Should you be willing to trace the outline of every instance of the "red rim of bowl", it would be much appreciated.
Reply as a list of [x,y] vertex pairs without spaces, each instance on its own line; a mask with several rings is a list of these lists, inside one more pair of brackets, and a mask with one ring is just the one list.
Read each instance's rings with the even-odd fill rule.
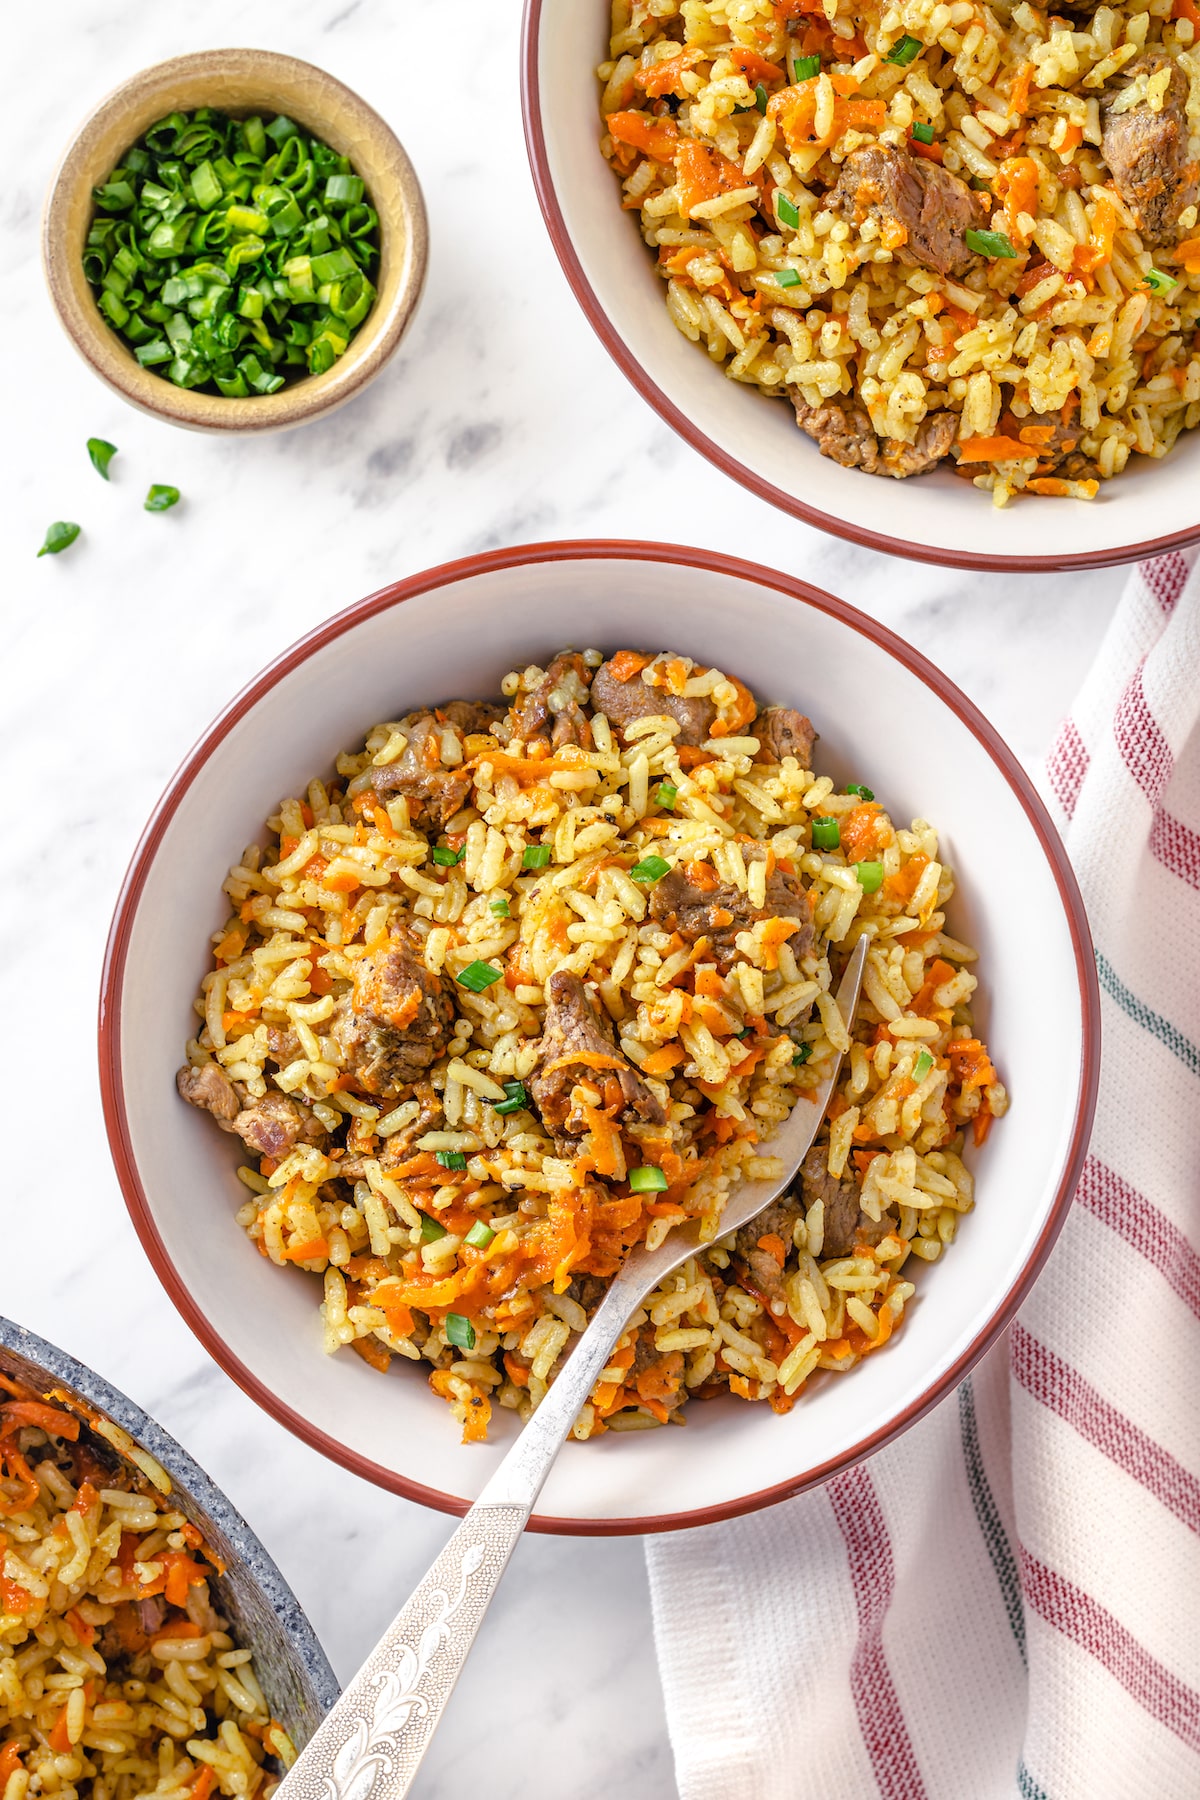
[[541,19],[547,0],[526,0],[523,28],[521,83],[525,138],[534,186],[552,245],[574,295],[597,336],[634,388],[683,439],[725,474],[777,508],[821,530],[873,550],[931,564],[977,570],[1016,572],[1052,572],[1083,568],[1116,566],[1186,547],[1200,540],[1200,524],[1159,538],[1118,548],[1065,555],[1000,555],[955,551],[892,537],[825,513],[773,484],[724,449],[668,398],[621,337],[592,287],[575,250],[551,174],[544,135],[538,59]]
[[99,1066],[102,1100],[111,1153],[135,1230],[168,1295],[208,1353],[246,1394],[305,1443],[356,1474],[406,1498],[457,1516],[466,1512],[471,1501],[430,1488],[373,1462],[337,1441],[281,1401],[224,1343],[185,1287],[162,1241],[133,1156],[121,1071],[121,993],[130,938],[142,890],[167,827],[201,767],[225,736],[281,678],[359,623],[412,597],[479,574],[549,562],[616,559],[643,561],[714,572],[757,583],[831,616],[880,647],[925,683],[982,744],[1018,799],[1051,866],[1071,932],[1082,1011],[1082,1066],[1071,1140],[1050,1213],[1022,1271],[976,1337],[950,1368],[883,1427],[832,1460],[764,1489],[715,1506],[648,1517],[579,1520],[535,1513],[528,1523],[532,1530],[578,1536],[645,1534],[704,1525],[758,1510],[818,1485],[900,1434],[951,1391],[1008,1325],[1049,1255],[1070,1205],[1090,1137],[1099,1077],[1100,1010],[1097,971],[1083,902],[1060,837],[1024,769],[978,709],[939,669],[888,629],[838,598],[787,575],[718,552],[649,542],[613,540],[566,540],[512,547],[453,561],[389,585],[325,622],[278,657],[229,704],[188,755],[167,787],[141,838],[122,885],[106,948],[99,1009]]

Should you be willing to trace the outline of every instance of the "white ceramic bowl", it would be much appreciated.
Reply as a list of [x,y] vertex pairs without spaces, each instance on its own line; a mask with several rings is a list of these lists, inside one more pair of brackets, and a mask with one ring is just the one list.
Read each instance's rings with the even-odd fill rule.
[[523,87],[526,137],[534,180],[553,245],[576,297],[604,344],[644,398],[699,452],[762,497],[814,525],[880,551],[961,567],[1050,570],[1125,562],[1182,546],[1200,539],[1200,432],[1188,433],[1163,462],[1139,456],[1091,502],[1027,498],[997,512],[987,495],[944,469],[903,481],[868,476],[826,460],[796,426],[792,408],[729,380],[698,346],[684,339],[667,315],[664,287],[632,213],[621,210],[619,186],[599,150],[600,126],[595,68],[608,55],[608,0],[526,0]]
[[174,1083],[212,933],[228,912],[220,885],[229,864],[278,804],[374,723],[431,700],[496,693],[504,671],[547,659],[560,645],[674,647],[744,678],[760,697],[804,708],[821,730],[820,766],[839,779],[867,779],[897,818],[936,820],[960,883],[951,928],[980,949],[984,1029],[1014,1103],[978,1160],[978,1203],[946,1260],[921,1272],[918,1298],[894,1344],[844,1378],[826,1378],[786,1417],[729,1399],[692,1407],[687,1429],[616,1435],[563,1449],[534,1523],[563,1532],[649,1531],[705,1522],[772,1502],[826,1477],[885,1441],[948,1391],[1006,1323],[1043,1262],[1068,1206],[1090,1129],[1098,1060],[1097,983],[1083,908],[1061,844],[1020,766],[969,701],[916,652],[856,610],[794,579],[708,552],[630,543],[563,543],[492,552],[397,583],[328,622],[268,668],[214,724],[172,781],[134,858],[110,936],[102,993],[101,1076],[111,1145],[136,1228],[165,1285],[192,1328],[235,1381],[299,1436],[365,1477],[444,1510],[461,1511],[481,1489],[516,1428],[512,1415],[500,1413],[488,1446],[468,1448],[418,1369],[399,1364],[384,1378],[353,1356],[323,1356],[316,1282],[258,1257],[235,1224],[237,1145],[175,1096]]

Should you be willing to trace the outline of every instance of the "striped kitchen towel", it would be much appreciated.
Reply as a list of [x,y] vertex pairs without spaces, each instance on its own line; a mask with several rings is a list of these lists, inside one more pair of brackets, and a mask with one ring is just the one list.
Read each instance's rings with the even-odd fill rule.
[[1015,1325],[950,1399],[891,1446],[812,1493],[745,1519],[647,1543],[656,1638],[682,1800],[1142,1800],[1200,1796],[1200,576],[1175,552],[1135,570],[1091,675],[1047,762],[1047,782],[1093,923],[1103,1000],[1104,1053],[1097,1126],[1074,1206],[1048,1266]]

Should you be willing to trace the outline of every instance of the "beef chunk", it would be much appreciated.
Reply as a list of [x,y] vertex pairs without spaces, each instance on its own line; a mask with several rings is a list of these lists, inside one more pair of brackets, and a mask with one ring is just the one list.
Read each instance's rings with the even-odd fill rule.
[[585,1274],[575,1276],[570,1283],[566,1293],[581,1306],[589,1316],[599,1304],[608,1286],[607,1282],[595,1276]]
[[795,958],[806,954],[814,940],[808,903],[797,878],[776,869],[766,882],[766,904],[761,908],[754,907],[746,894],[731,884],[720,882],[708,889],[694,884],[678,866],[662,877],[651,890],[649,910],[652,919],[667,924],[692,944],[703,935],[708,939],[714,961],[729,963],[736,953],[735,936],[762,919],[778,917],[798,919],[796,932],[787,940]]
[[759,1239],[772,1234],[779,1237],[788,1252],[793,1246],[793,1227],[804,1214],[794,1198],[785,1197],[774,1202],[752,1220],[738,1229],[734,1237],[733,1253],[745,1264],[753,1287],[768,1302],[784,1299],[783,1272],[775,1257],[768,1251],[759,1248]]
[[781,763],[788,756],[794,757],[803,769],[810,769],[813,748],[818,735],[809,719],[794,709],[783,707],[771,707],[761,712],[752,728],[752,734],[760,740],[759,758]]
[[513,729],[515,735],[527,741],[545,736],[549,725],[552,749],[558,749],[568,744],[591,748],[590,722],[585,711],[591,675],[580,654],[563,651],[553,658],[537,688],[522,696],[513,709]]
[[417,947],[402,930],[393,930],[385,945],[356,963],[353,992],[340,1001],[333,1023],[334,1033],[361,1088],[372,1094],[391,1099],[410,1087],[446,1048],[454,1016],[454,1005],[440,978],[426,968]]
[[[610,1074],[618,1081],[624,1101],[622,1117],[628,1122],[639,1120],[657,1125],[665,1124],[666,1115],[660,1102],[616,1046],[615,1033],[595,1009],[579,976],[560,969],[551,976],[546,988],[547,1008],[539,1052],[539,1066],[527,1085],[546,1125],[556,1139],[581,1136],[587,1129],[585,1120],[570,1107],[571,1090],[581,1081],[601,1089]],[[598,1067],[582,1059],[589,1057],[612,1058],[615,1068],[604,1062]]]
[[842,213],[858,225],[869,216],[877,222],[884,247],[892,249],[901,263],[928,268],[943,276],[962,277],[978,260],[965,242],[965,230],[988,225],[991,200],[972,191],[964,182],[937,164],[880,143],[852,151],[843,162],[838,182],[826,201],[830,209]]
[[[1189,85],[1183,70],[1159,50],[1129,64],[1102,100],[1102,152],[1121,196],[1136,214],[1143,239],[1154,246],[1175,240],[1179,214],[1198,199],[1197,164],[1188,158],[1189,127],[1186,113]],[[1155,112],[1147,100],[1120,113],[1112,110],[1115,101],[1137,77],[1154,78],[1170,71],[1161,108]]]
[[715,705],[707,697],[687,698],[670,695],[662,689],[646,686],[639,673],[621,681],[613,672],[611,659],[600,666],[592,680],[591,697],[593,709],[604,714],[622,734],[625,727],[637,720],[650,716],[666,716],[677,720],[681,728],[674,742],[683,745],[699,745],[709,737],[716,715]]
[[824,1259],[852,1255],[857,1235],[861,1235],[869,1244],[878,1244],[895,1225],[895,1219],[887,1212],[877,1224],[860,1209],[860,1184],[851,1176],[835,1177],[829,1172],[826,1147],[813,1147],[804,1159],[800,1171],[801,1194],[805,1210],[819,1200],[824,1202],[824,1233],[821,1255]]
[[176,1079],[179,1093],[188,1103],[210,1113],[223,1129],[230,1130],[241,1109],[240,1098],[232,1082],[216,1062],[208,1062],[198,1067],[186,1065],[178,1071]]
[[211,1113],[222,1130],[239,1135],[251,1150],[278,1161],[300,1142],[318,1143],[326,1136],[322,1127],[300,1103],[279,1091],[271,1088],[264,1097],[243,1103],[234,1085],[217,1063],[208,1063],[198,1068],[187,1066],[177,1073],[177,1086],[181,1096],[191,1104]]
[[800,428],[816,442],[821,453],[845,468],[860,468],[867,473],[900,479],[927,472],[946,456],[955,440],[959,421],[956,414],[944,410],[929,415],[918,425],[914,442],[877,436],[865,408],[844,398],[832,399],[811,407],[797,385],[788,386]]
[[[465,804],[470,790],[471,776],[459,765],[447,766],[442,762],[441,725],[430,711],[407,716],[398,726],[408,739],[405,749],[394,762],[380,767],[369,767],[351,783],[351,794],[371,788],[381,796],[399,792],[408,798],[413,822],[423,821],[440,830]],[[452,702],[451,707],[470,707],[472,703]],[[471,728],[451,721],[460,731]]]
[[448,721],[453,724],[464,734],[473,735],[492,734],[505,715],[504,707],[485,701],[452,700],[439,709]]

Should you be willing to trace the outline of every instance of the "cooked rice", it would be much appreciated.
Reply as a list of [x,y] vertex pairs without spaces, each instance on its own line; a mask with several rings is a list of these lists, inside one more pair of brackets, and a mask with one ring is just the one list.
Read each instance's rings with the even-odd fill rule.
[[254,1672],[250,1651],[238,1645],[211,1601],[208,1581],[218,1566],[195,1527],[169,1503],[170,1482],[159,1466],[139,1450],[140,1472],[112,1451],[113,1442],[130,1444],[124,1433],[99,1419],[93,1432],[59,1404],[0,1374],[0,1800],[53,1796],[58,1800],[204,1799],[217,1791],[233,1800],[267,1800],[296,1754],[282,1724],[272,1718]]
[[[1067,17],[1027,0],[893,0],[878,12],[831,0],[613,0],[611,58],[600,67],[605,152],[656,256],[671,319],[734,379],[776,398],[792,389],[812,408],[840,400],[864,410],[874,433],[902,462],[926,421],[948,412],[958,472],[1003,505],[1018,491],[1089,498],[1137,452],[1159,459],[1200,419],[1200,360],[1193,337],[1200,312],[1200,235],[1195,204],[1178,207],[1167,242],[1156,245],[1101,154],[1102,105],[1162,112],[1167,73],[1147,74],[1136,59],[1157,52],[1180,71],[1192,177],[1200,144],[1200,55],[1191,0],[1074,8]],[[899,260],[905,238],[828,205],[847,155],[877,143],[937,162],[991,200],[990,229],[1005,233],[1017,255],[980,260],[959,281]],[[677,175],[674,137],[699,147],[689,186]],[[920,47],[906,67],[887,60],[905,36]],[[819,73],[794,82],[793,57],[821,59]]]
[[[460,809],[439,829],[397,788],[375,790],[420,725],[385,721],[282,805],[224,883],[233,911],[218,933],[181,1084],[208,1076],[247,1111],[281,1090],[294,1102],[288,1141],[238,1171],[250,1192],[237,1218],[265,1258],[309,1271],[320,1284],[327,1351],[350,1346],[375,1367],[423,1359],[470,1441],[484,1437],[494,1403],[528,1416],[630,1246],[660,1241],[681,1218],[699,1218],[708,1244],[636,1312],[574,1429],[576,1437],[681,1420],[687,1398],[728,1391],[786,1412],[814,1371],[846,1371],[898,1328],[912,1294],[915,1262],[936,1262],[974,1200],[964,1138],[981,1142],[1008,1098],[971,1026],[974,952],[944,930],[955,881],[927,821],[898,829],[874,798],[848,792],[749,734],[758,708],[744,685],[674,654],[635,658],[634,689],[707,697],[717,714],[703,745],[680,745],[678,720],[658,714],[618,730],[585,704],[598,650],[540,666],[510,673],[501,684],[510,710],[486,731],[456,730],[439,710],[436,754],[463,783]],[[895,1222],[883,1241],[824,1256],[822,1205],[797,1213],[790,1243],[769,1242],[780,1276],[763,1284],[720,1223],[727,1197],[740,1180],[777,1171],[762,1145],[801,1093],[823,1080],[846,1033],[830,991],[862,935],[872,940],[855,1034],[820,1142],[831,1174],[860,1184],[864,1218]],[[582,977],[667,1119],[614,1126],[622,1095],[615,1080],[577,1081],[571,1099],[590,1121],[588,1135],[556,1143],[523,1085],[537,1079],[547,980],[560,969]],[[344,1047],[371,971],[399,928],[453,1003],[453,1020],[426,1075],[381,1095]],[[798,964],[788,943],[798,924],[768,917],[739,933],[725,968],[647,910],[654,882],[629,872],[653,855],[736,892],[761,913],[772,868],[803,886],[816,940]],[[546,735],[521,739],[516,712],[549,689]],[[838,819],[841,849],[813,851],[813,818]],[[456,979],[482,961],[504,976],[477,994]],[[631,1192],[628,1169],[662,1169],[666,1191]],[[549,732],[574,715],[577,742],[551,750]],[[851,863],[878,863],[881,886],[869,894]],[[508,1083],[522,1104],[498,1111]]]

